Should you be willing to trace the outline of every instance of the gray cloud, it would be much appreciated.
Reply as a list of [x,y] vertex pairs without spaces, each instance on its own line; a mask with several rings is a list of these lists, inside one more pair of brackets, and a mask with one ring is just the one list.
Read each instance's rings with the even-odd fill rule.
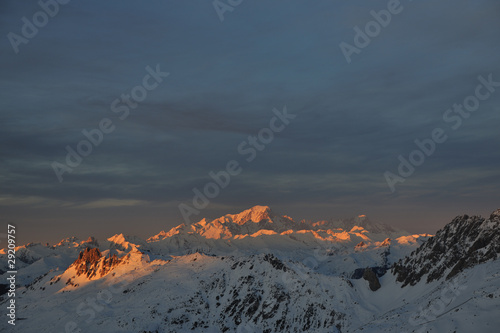
[[[401,1],[405,9],[347,65],[338,45],[344,41],[352,44],[355,24],[361,27],[372,19],[369,12],[387,7],[387,1],[333,2],[242,3],[221,24],[210,2],[200,1],[193,3],[154,1],[145,6],[126,0],[118,5],[97,1],[69,2],[15,55],[7,38],[0,42],[2,106],[0,111],[1,187],[0,209],[4,219],[24,225],[25,240],[54,240],[53,228],[84,235],[85,230],[76,226],[91,220],[94,227],[104,222],[108,224],[98,237],[110,231],[153,232],[181,223],[176,204],[190,201],[193,189],[211,181],[207,172],[222,170],[229,159],[241,160],[244,170],[200,215],[213,217],[257,204],[267,204],[298,218],[318,219],[366,212],[375,218],[419,232],[434,231],[457,213],[487,213],[498,205],[494,199],[500,182],[498,148],[499,90],[454,132],[442,119],[444,111],[474,92],[478,76],[491,74],[500,82],[498,1]],[[398,154],[406,156],[416,148],[413,140],[427,138],[435,127],[444,127],[449,138],[394,194],[390,192],[382,175],[387,170],[395,172]],[[64,162],[66,145],[74,146],[83,139],[82,130],[95,128],[103,117],[112,119],[117,128],[60,184],[49,165],[54,161]],[[285,105],[297,118],[249,164],[237,152],[238,144],[268,125],[274,107],[280,109]],[[109,109],[112,102],[142,82],[146,66],[158,65],[172,74],[122,121]],[[0,13],[0,31],[5,37],[10,31],[20,34],[23,15],[29,18],[40,9],[37,1],[3,1]],[[150,220],[147,230],[137,231],[134,225],[143,218]],[[41,222],[51,228],[38,227]]]

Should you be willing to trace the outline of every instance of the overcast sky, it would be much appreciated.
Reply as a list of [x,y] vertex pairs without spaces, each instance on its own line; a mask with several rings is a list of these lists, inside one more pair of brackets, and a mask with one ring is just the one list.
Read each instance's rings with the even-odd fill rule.
[[[479,76],[500,83],[500,3],[496,0],[401,1],[397,14],[392,14],[390,23],[373,33],[368,45],[351,54],[349,64],[339,45],[343,42],[355,46],[355,26],[362,28],[375,18],[369,12],[387,9],[389,1],[358,0],[284,1],[244,1],[219,15],[211,1],[69,1],[52,17],[38,13],[42,10],[37,1],[4,0],[0,5],[1,53],[0,168],[0,220],[17,225],[19,242],[37,241],[52,242],[74,235],[83,238],[93,235],[103,239],[119,232],[147,237],[184,222],[178,207],[180,203],[193,207],[193,187],[202,190],[211,180],[209,173],[225,169],[229,160],[237,161],[242,171],[191,219],[213,218],[261,204],[298,219],[342,218],[366,213],[371,219],[415,232],[434,232],[459,214],[487,214],[500,207],[500,144],[499,135],[500,89],[481,87],[482,96],[489,94],[467,118],[443,120],[447,110],[475,93]],[[399,154],[407,159],[417,147],[414,141],[428,139],[437,127],[447,136],[404,182],[396,182],[393,193],[384,176],[387,171],[398,177]],[[76,150],[79,142],[86,139],[82,131],[98,128],[102,119],[109,119],[114,127],[71,172],[64,172],[60,183],[53,168],[54,162],[66,165],[67,145]],[[238,153],[238,146],[268,127],[277,110],[283,112],[284,107],[294,118],[248,162],[248,155]],[[116,98],[122,107],[121,97],[132,93],[148,92],[143,101],[131,102],[128,116],[111,107]],[[158,69],[162,73],[156,89],[141,89],[145,76]],[[37,33],[22,25],[38,20]],[[150,87],[156,82],[152,76],[146,80]]]

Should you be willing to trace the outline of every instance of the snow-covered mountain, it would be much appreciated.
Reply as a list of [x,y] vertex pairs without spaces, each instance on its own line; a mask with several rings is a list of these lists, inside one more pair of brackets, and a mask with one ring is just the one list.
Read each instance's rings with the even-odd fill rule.
[[[191,225],[182,224],[173,228],[167,232],[163,231],[147,240],[149,249],[154,252],[163,252],[184,254],[194,250],[215,253],[222,253],[237,250],[259,250],[263,248],[285,252],[291,251],[295,252],[300,249],[309,249],[316,246],[329,246],[350,247],[362,242],[373,245],[388,238],[394,238],[399,245],[399,238],[408,236],[407,232],[393,229],[383,224],[370,222],[366,217],[356,219],[359,225],[352,222],[355,220],[320,222],[297,222],[288,216],[275,214],[268,206],[256,206],[237,214],[229,214],[211,221],[204,219]],[[430,235],[414,235],[415,239],[422,237],[424,238]],[[402,243],[409,241],[401,239]]]
[[408,284],[414,285],[425,276],[428,283],[444,277],[449,280],[465,269],[475,266],[481,263],[496,259],[500,253],[500,209],[491,214],[490,219],[486,219],[479,216],[471,216],[465,215],[457,217],[419,248],[410,256],[400,260],[394,267],[394,272],[399,282],[403,282],[404,286]]
[[[137,237],[118,234],[105,240],[68,238],[55,245],[29,244],[16,248],[18,320],[15,327],[0,321],[0,329],[18,332],[342,332],[467,332],[471,331],[494,332],[500,323],[495,311],[500,305],[500,261],[496,260],[500,250],[500,209],[488,218],[462,216],[456,218],[433,237],[427,234],[413,235],[380,223],[371,222],[364,214],[352,219],[311,222],[297,222],[285,215],[275,214],[268,206],[256,206],[237,214],[229,214],[213,220],[204,219],[192,225],[182,224],[144,240]],[[0,252],[3,273],[7,270],[5,249]],[[0,303],[8,299],[3,295]]]

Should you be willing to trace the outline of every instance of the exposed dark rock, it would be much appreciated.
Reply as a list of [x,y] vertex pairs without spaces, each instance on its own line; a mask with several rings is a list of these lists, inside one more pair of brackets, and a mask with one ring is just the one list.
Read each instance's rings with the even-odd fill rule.
[[109,258],[103,257],[101,253],[98,248],[91,248],[87,247],[84,251],[81,251],[77,260],[71,265],[75,267],[78,276],[85,275],[89,278],[97,277],[101,277],[105,275],[113,268],[120,263],[120,259],[116,255],[116,254]]
[[375,273],[371,268],[366,268],[364,271],[363,275],[363,279],[368,281],[369,282],[369,286],[372,291],[374,291],[378,290],[381,286],[376,274]]
[[[235,332],[234,327],[242,327],[246,331],[275,333],[280,332],[330,332],[343,327],[347,315],[327,308],[320,302],[310,297],[312,290],[292,287],[294,283],[300,284],[300,280],[283,284],[283,273],[296,274],[291,268],[274,255],[256,255],[250,259],[236,259],[232,257],[225,257],[224,261],[227,266],[227,271],[223,274],[214,274],[212,280],[200,282],[200,288],[196,295],[168,310],[164,320],[172,331],[180,332],[187,323],[198,332],[201,326],[199,322],[190,318],[179,318],[182,313],[200,314],[206,311],[216,311],[219,315],[216,321],[217,331],[226,332]],[[300,305],[295,302],[298,297],[303,297],[307,299],[306,303]],[[252,275],[248,275],[250,266],[255,266]],[[296,311],[296,306],[300,306],[300,310]]]
[[286,273],[287,269],[286,267],[281,260],[280,260],[272,254],[266,254],[264,257],[264,261],[266,261],[270,263],[274,268],[278,270],[282,270]]
[[9,289],[9,284],[0,284],[0,296],[7,293]]
[[91,247],[98,247],[99,245],[97,239],[94,237],[90,236],[84,243],[86,246]]
[[500,219],[500,209],[495,210],[497,211],[492,212],[492,214],[490,216],[490,220],[499,219]]
[[[382,277],[386,273],[388,269],[387,266],[381,266],[383,267],[377,266],[373,266],[375,267],[369,267],[376,275],[378,277]],[[354,271],[350,278],[353,279],[359,279],[363,278],[364,273],[367,268],[359,268]]]
[[393,265],[392,272],[397,276],[397,281],[403,283],[403,287],[409,284],[414,285],[420,281],[423,277],[427,276],[426,282],[430,282],[443,278],[450,279],[464,270],[484,262],[497,259],[500,252],[500,209],[491,214],[490,219],[486,220],[482,217],[465,215],[456,217],[453,221],[437,232],[435,236],[430,238],[409,256]]
[[391,240],[390,238],[386,238],[380,245],[380,247],[387,247],[391,245]]
[[366,247],[366,244],[362,241],[356,245],[355,248],[356,249],[360,249]]

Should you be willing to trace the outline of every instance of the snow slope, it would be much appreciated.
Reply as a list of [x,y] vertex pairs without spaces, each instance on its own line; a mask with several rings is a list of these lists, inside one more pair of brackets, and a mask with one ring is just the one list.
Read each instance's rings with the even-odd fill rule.
[[[24,332],[185,332],[496,332],[500,321],[497,314],[500,309],[500,261],[496,260],[499,252],[500,211],[494,212],[489,219],[464,216],[456,218],[436,235],[412,235],[369,220],[363,216],[344,221],[298,222],[289,217],[275,214],[267,206],[257,206],[238,214],[229,214],[211,221],[204,219],[190,226],[181,225],[145,240],[132,236],[117,234],[101,242],[91,238],[85,241],[70,237],[53,246],[30,244],[17,248],[20,263],[17,289],[18,321],[15,327],[0,321],[0,331]],[[0,297],[1,307],[5,306],[4,294]],[[0,256],[6,257],[3,249]],[[379,289],[372,286],[379,283]]]

